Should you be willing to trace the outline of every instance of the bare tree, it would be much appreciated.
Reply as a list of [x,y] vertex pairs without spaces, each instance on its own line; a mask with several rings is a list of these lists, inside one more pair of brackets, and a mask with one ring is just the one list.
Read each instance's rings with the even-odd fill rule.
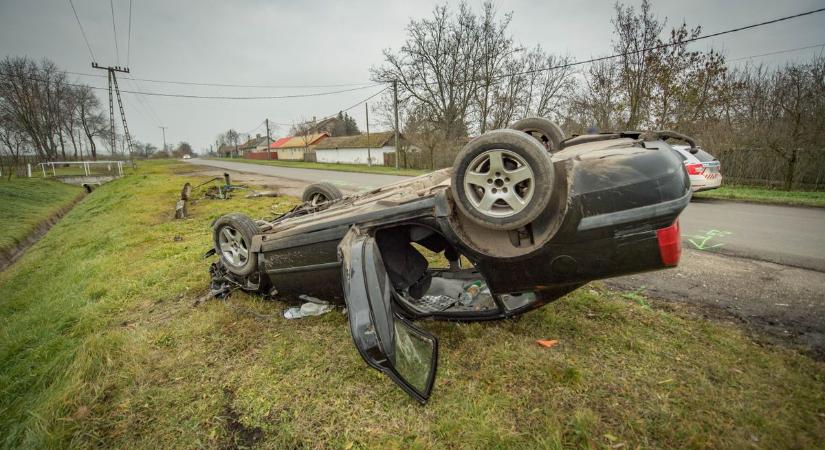
[[100,102],[89,87],[84,86],[78,88],[76,92],[76,102],[75,106],[77,115],[82,129],[87,139],[92,160],[97,160],[97,146],[95,142],[95,138],[100,137],[105,139],[111,133],[105,116],[100,108]]
[[624,55],[619,60],[621,89],[626,108],[627,117],[624,124],[625,129],[634,129],[646,124],[648,112],[647,108],[654,78],[654,71],[650,69],[657,55],[655,50],[647,50],[658,45],[660,35],[664,27],[664,22],[660,22],[653,14],[651,5],[649,0],[642,0],[639,10],[619,3],[615,4],[616,15],[612,21],[617,38],[613,45],[615,51]]
[[414,100],[412,106],[437,127],[448,138],[466,135],[468,113],[476,97],[476,88],[479,82],[477,75],[483,60],[479,40],[481,35],[476,17],[465,3],[461,3],[454,15],[446,5],[436,6],[430,18],[411,21],[407,27],[407,39],[396,54],[389,49],[384,51],[385,64],[372,70],[374,80],[385,82],[398,81],[400,96]]
[[26,133],[16,127],[16,123],[7,116],[0,116],[0,168],[6,171],[8,179],[11,179],[15,169],[22,166],[22,157],[27,141]]
[[620,127],[621,116],[623,109],[620,97],[621,93],[620,88],[619,67],[611,61],[601,61],[590,65],[583,86],[571,101],[568,128],[573,128],[578,133],[613,130]]

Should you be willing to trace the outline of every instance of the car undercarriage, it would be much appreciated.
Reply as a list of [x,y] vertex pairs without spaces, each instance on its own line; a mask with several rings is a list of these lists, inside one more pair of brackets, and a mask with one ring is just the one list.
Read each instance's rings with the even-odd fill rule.
[[458,155],[452,167],[348,197],[327,183],[309,186],[301,204],[273,220],[256,221],[239,214],[224,215],[214,223],[215,252],[221,259],[212,266],[214,292],[232,286],[285,299],[309,296],[346,305],[353,341],[367,364],[387,374],[415,399],[424,404],[431,394],[437,365],[438,340],[413,323],[425,318],[468,321],[502,319],[524,313],[560,298],[591,280],[676,266],[680,253],[678,217],[692,195],[685,169],[665,140],[676,139],[695,145],[691,138],[670,131],[612,133],[565,138],[559,127],[543,119],[524,119],[508,129],[491,131],[470,141]]

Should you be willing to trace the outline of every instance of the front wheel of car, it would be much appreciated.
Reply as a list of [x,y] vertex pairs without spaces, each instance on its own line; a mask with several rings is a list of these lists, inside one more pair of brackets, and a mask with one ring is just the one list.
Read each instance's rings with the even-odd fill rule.
[[228,271],[235,275],[246,276],[257,270],[258,254],[251,250],[252,239],[254,235],[258,233],[258,227],[253,220],[244,215],[235,213],[222,216],[214,223],[213,228],[214,245],[221,260]]
[[305,202],[309,202],[312,206],[316,206],[343,198],[343,193],[334,185],[328,182],[321,182],[319,183],[311,184],[303,191],[302,200]]
[[549,151],[553,152],[559,150],[562,142],[565,138],[564,132],[556,123],[544,118],[535,117],[522,119],[512,124],[509,128],[526,133],[534,138],[538,141]]
[[510,129],[499,129],[484,134],[466,144],[456,157],[451,183],[451,189],[459,210],[470,220],[484,227],[499,230],[514,230],[529,224],[542,213],[550,202],[554,181],[554,174],[549,155],[540,143],[525,133]]

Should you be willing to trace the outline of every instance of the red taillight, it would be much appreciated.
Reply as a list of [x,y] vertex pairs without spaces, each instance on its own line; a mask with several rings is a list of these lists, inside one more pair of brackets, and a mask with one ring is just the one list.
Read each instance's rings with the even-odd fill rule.
[[702,163],[696,163],[694,164],[686,164],[686,168],[689,175],[702,175],[705,169]]
[[660,253],[662,261],[665,266],[676,266],[679,261],[681,253],[681,244],[679,224],[678,219],[670,226],[656,231]]

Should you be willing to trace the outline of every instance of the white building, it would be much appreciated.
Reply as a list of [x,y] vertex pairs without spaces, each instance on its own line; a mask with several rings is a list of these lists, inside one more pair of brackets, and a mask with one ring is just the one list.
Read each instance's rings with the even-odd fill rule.
[[386,132],[370,133],[369,137],[365,134],[349,136],[330,137],[320,141],[314,147],[317,162],[333,163],[368,164],[368,157],[374,165],[384,165],[384,154],[395,152],[394,141],[394,134],[391,130]]

